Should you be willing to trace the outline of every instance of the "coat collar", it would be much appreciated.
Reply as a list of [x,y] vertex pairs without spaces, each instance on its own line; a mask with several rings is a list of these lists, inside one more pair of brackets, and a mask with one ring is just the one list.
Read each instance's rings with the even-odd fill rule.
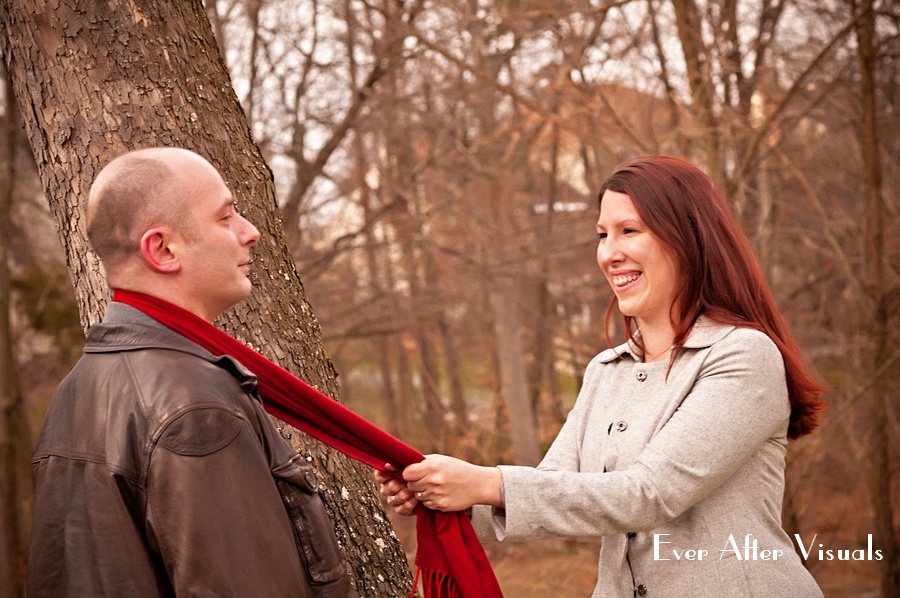
[[[731,325],[718,323],[701,314],[688,334],[683,346],[687,349],[699,349],[709,347],[721,340],[737,327]],[[629,356],[635,361],[640,361],[642,354],[634,341],[641,333],[637,331],[632,339],[616,347],[607,349],[600,353],[597,358],[601,363],[607,363],[624,356]]]
[[254,391],[258,385],[258,377],[242,364],[229,355],[216,355],[135,308],[118,302],[110,302],[102,322],[93,325],[89,330],[84,353],[106,353],[152,349],[173,350],[192,355],[228,370],[238,379],[241,386],[246,391]]

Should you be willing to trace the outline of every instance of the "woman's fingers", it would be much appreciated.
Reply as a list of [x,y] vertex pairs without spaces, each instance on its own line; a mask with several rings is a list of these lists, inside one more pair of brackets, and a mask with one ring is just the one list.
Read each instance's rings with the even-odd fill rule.
[[374,475],[376,480],[380,485],[380,494],[385,497],[386,503],[396,511],[399,515],[411,515],[415,509],[419,502],[415,497],[413,491],[408,488],[407,484],[402,478],[398,478],[396,473],[398,470],[389,464],[386,464],[384,470],[376,470]]

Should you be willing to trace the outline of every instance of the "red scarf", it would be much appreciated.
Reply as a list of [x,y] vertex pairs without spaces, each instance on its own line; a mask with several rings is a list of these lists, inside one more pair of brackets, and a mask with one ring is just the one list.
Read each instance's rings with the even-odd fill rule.
[[[247,346],[204,320],[180,307],[148,295],[117,289],[111,300],[130,305],[217,355],[230,355],[259,377],[259,391],[265,409],[274,416],[371,467],[381,470],[388,462],[399,469],[424,459],[420,453],[320,392]],[[425,598],[502,598],[501,590],[482,547],[467,516],[462,512],[441,513],[423,507],[417,508],[417,579],[421,577]]]

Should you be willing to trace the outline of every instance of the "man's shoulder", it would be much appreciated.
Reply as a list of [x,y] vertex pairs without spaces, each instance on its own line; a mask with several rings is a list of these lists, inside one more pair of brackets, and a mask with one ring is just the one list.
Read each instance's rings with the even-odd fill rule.
[[[231,372],[217,364],[217,360],[166,346],[142,346],[116,350],[87,351],[60,384],[51,403],[51,410],[87,418],[89,413],[97,411],[143,420],[149,431],[164,424],[166,420],[198,405],[218,406],[236,414],[242,410],[239,398],[241,391],[240,383]],[[107,421],[107,425],[114,425],[112,421]]]
[[134,351],[159,349],[180,352],[211,362],[215,357],[206,349],[174,331],[147,317],[146,320],[125,320],[115,319],[98,323],[90,328],[84,350],[85,354],[130,352]]
[[207,359],[192,353],[165,347],[149,347],[118,353],[114,359],[119,362],[119,372],[125,379],[123,388],[132,388],[149,409],[158,409],[166,414],[182,405],[205,404],[233,404],[233,397],[239,390],[239,383],[230,372],[216,364],[215,360]]
[[[36,457],[58,454],[77,459],[115,461],[136,475],[138,455],[126,456],[138,447],[148,447],[153,439],[169,438],[170,446],[183,445],[178,451],[202,455],[209,447],[195,446],[198,441],[207,444],[223,438],[232,439],[238,428],[253,415],[238,383],[229,372],[213,363],[191,354],[162,348],[145,348],[126,351],[85,354],[59,386],[45,417],[36,451]],[[204,432],[201,439],[183,441],[197,431]]]

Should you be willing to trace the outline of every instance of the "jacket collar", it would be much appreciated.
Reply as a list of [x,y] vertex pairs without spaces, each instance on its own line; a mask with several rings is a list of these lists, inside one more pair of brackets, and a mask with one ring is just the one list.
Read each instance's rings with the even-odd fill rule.
[[242,364],[227,354],[218,356],[167,327],[134,307],[117,302],[110,302],[102,322],[93,325],[88,332],[86,344],[84,348],[84,353],[106,353],[152,349],[172,350],[192,355],[227,370],[235,376],[245,391],[255,391],[258,385],[258,378]]
[[[711,346],[721,340],[733,330],[735,326],[716,322],[701,314],[688,334],[683,346],[687,349],[701,349]],[[641,336],[638,330],[632,339],[616,347],[607,349],[600,353],[597,358],[602,363],[610,362],[621,357],[628,356],[635,361],[640,361],[642,354],[634,340]]]

